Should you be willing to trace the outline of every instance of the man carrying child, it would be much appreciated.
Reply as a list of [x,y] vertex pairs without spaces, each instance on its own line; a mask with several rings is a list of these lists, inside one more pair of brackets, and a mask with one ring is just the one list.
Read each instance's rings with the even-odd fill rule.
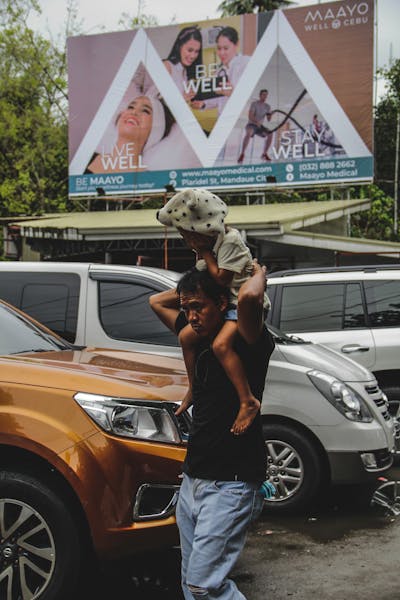
[[[259,408],[262,398],[268,364],[274,345],[272,338],[264,324],[265,269],[254,263],[253,274],[245,280],[238,291],[236,307],[237,317],[231,350],[237,355],[252,396],[258,401],[258,406],[247,427],[237,435],[231,430],[241,406],[238,391],[213,350],[213,343],[226,323],[225,316],[230,304],[230,290],[216,281],[209,270],[193,269],[183,276],[176,289],[163,292],[151,297],[151,306],[162,321],[178,335],[188,325],[197,337],[193,348],[193,369],[189,402],[193,402],[193,419],[183,471],[183,479],[177,509],[177,521],[180,533],[182,556],[182,584],[185,600],[223,600],[244,599],[243,595],[228,576],[243,548],[249,523],[260,514],[264,498],[260,490],[266,471],[266,454]],[[182,412],[187,406],[187,402],[177,411]],[[204,252],[197,246],[199,253]]]

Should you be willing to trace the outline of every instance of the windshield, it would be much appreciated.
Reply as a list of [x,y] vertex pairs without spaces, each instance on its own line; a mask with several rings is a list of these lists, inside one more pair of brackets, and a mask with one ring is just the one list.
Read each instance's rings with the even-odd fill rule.
[[59,339],[43,330],[18,313],[13,311],[11,307],[0,304],[0,329],[1,333],[0,340],[0,355],[4,355],[17,354],[27,352],[38,352],[53,351],[72,347],[63,340]]

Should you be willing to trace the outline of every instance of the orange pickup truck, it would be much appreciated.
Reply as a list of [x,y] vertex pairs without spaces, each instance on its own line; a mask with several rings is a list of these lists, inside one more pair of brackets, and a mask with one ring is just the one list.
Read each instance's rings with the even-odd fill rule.
[[178,541],[174,513],[189,422],[186,416],[176,417],[174,413],[186,390],[186,377],[182,362],[178,359],[118,350],[106,350],[73,346],[8,304],[0,302],[0,598],[15,600],[22,598],[49,600],[71,598],[83,557],[92,549],[100,558],[113,558],[148,549],[171,545]]

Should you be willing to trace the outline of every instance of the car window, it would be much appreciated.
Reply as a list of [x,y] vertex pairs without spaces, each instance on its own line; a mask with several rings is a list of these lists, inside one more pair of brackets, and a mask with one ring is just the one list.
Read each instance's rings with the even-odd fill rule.
[[381,280],[377,281],[365,281],[364,284],[367,303],[367,309],[371,327],[391,327],[400,325],[400,281],[396,280]]
[[346,329],[353,328],[365,327],[366,323],[365,314],[362,299],[361,287],[359,283],[348,283],[346,286],[344,317],[343,327]]
[[153,344],[178,346],[177,336],[170,331],[157,317],[150,307],[149,302],[149,296],[159,291],[143,284],[127,282],[109,282],[99,281],[100,319],[103,327],[108,336],[115,339]]
[[18,273],[1,273],[0,277],[1,281],[0,297],[21,309],[68,341],[74,342],[76,335],[80,281],[79,276],[73,273],[40,273],[20,272]]
[[280,327],[283,331],[296,332],[337,331],[344,329],[366,327],[366,322],[362,298],[361,287],[359,283],[313,283],[297,285],[284,285],[282,291],[281,316]]
[[3,355],[17,354],[27,352],[55,351],[60,349],[60,341],[56,339],[51,335],[44,332],[8,307],[2,305],[0,308],[0,328],[1,332],[0,341],[0,354]]
[[28,313],[40,322],[44,323],[51,329],[57,332],[64,330],[67,317],[67,309],[69,297],[69,291],[67,285],[41,284],[43,285],[30,284],[23,286],[20,306],[21,310]]
[[342,318],[344,302],[345,285],[341,283],[335,284],[316,284],[284,285],[282,291],[282,297],[280,327],[283,331],[296,332],[304,332],[338,330],[342,329]]

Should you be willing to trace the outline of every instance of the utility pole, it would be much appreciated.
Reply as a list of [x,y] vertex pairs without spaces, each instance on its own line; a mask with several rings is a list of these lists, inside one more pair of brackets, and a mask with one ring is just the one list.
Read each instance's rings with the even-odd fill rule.
[[398,199],[399,177],[399,157],[400,135],[400,105],[397,108],[397,122],[396,135],[395,158],[394,188],[394,234],[398,235],[399,230],[398,225]]

